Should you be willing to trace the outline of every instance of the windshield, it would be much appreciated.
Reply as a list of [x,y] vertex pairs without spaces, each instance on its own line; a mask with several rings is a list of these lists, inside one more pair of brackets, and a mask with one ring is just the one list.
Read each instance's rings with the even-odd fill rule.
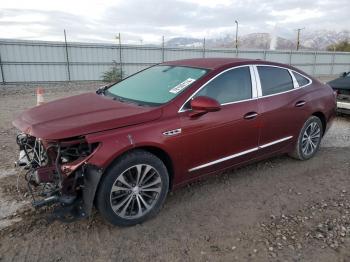
[[106,95],[111,95],[117,98],[148,104],[162,104],[167,102],[174,98],[194,82],[205,74],[208,70],[204,69],[178,66],[174,66],[160,65],[151,67],[127,78],[124,80],[113,85],[106,91]]

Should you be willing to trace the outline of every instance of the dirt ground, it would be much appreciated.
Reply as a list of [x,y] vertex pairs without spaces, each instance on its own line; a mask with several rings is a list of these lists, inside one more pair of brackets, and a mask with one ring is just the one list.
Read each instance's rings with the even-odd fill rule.
[[[97,212],[89,219],[67,224],[56,221],[52,223],[47,223],[45,210],[34,210],[30,207],[29,198],[20,175],[18,194],[16,186],[18,170],[12,168],[18,153],[14,138],[16,131],[11,125],[11,121],[17,113],[35,104],[34,88],[30,86],[5,86],[0,91],[0,261],[178,261],[350,261],[350,117],[338,117],[324,139],[319,152],[312,160],[302,162],[294,160],[285,155],[254,164],[216,176],[171,193],[159,215],[144,224],[128,228],[113,227],[103,221]],[[46,86],[45,98],[49,100],[93,90],[102,83],[82,83],[66,85]]]

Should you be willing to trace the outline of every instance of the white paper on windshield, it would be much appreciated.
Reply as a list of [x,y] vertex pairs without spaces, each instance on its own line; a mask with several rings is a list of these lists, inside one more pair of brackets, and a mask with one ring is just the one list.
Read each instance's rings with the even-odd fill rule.
[[195,81],[195,79],[189,78],[187,79],[181,83],[169,90],[170,93],[176,94],[182,90]]

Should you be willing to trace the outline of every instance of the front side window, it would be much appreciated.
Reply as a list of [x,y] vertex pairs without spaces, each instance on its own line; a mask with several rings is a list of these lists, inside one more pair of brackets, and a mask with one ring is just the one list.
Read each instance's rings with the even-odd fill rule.
[[262,94],[263,96],[280,93],[283,92],[294,89],[294,86],[292,78],[288,70],[282,68],[267,66],[259,66],[257,67],[260,79],[261,84]]
[[207,96],[212,98],[216,100],[221,104],[244,100],[252,98],[252,86],[251,81],[250,70],[248,66],[246,67],[236,68],[228,71],[220,75],[211,81],[196,94],[195,97],[202,96]]
[[151,67],[127,78],[113,85],[106,90],[105,94],[116,97],[117,99],[153,105],[157,105],[166,103],[174,98],[182,92],[198,79],[209,71],[205,69],[188,67],[165,65],[160,65]]
[[310,81],[305,77],[298,73],[293,71],[294,76],[298,83],[299,87],[305,86],[306,85],[310,83]]

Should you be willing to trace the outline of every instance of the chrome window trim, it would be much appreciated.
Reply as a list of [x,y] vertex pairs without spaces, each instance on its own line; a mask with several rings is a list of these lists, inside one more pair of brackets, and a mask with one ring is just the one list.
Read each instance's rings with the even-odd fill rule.
[[257,83],[255,75],[254,68],[252,65],[249,65],[250,70],[250,74],[252,85],[252,98],[257,98],[258,96]]
[[[307,87],[313,83],[312,79],[294,70],[284,67],[275,65],[261,64],[247,64],[249,65],[244,65],[232,67],[225,70],[221,72],[209,80],[205,83],[190,96],[182,105],[178,111],[178,113],[185,112],[192,109],[184,109],[185,104],[189,101],[203,88],[209,83],[217,77],[226,72],[237,68],[249,66],[250,70],[252,86],[252,98],[243,100],[225,103],[221,104],[221,106],[244,102],[254,100],[261,98],[269,97],[286,93],[297,90],[301,88]],[[284,69],[288,71],[291,76],[293,83],[294,88],[290,90],[269,95],[263,96],[262,91],[260,78],[257,67],[260,66],[274,67]],[[294,72],[299,74],[309,80],[308,84],[300,87],[294,75]]]
[[188,170],[188,172],[192,172],[209,166],[223,162],[249,153],[254,152],[259,150],[288,140],[292,138],[293,138],[293,136],[289,136],[271,142],[266,144],[240,152],[232,155],[215,160],[198,166],[192,168]]
[[298,83],[296,79],[296,81],[296,82],[298,86],[298,88],[302,88],[310,85],[313,83],[312,79],[311,79],[303,74],[300,73],[296,71],[292,70],[289,71],[291,71],[294,78],[297,79],[295,78],[294,73],[296,73],[307,79],[309,82],[308,84],[301,86],[300,87]]
[[255,72],[253,66],[248,64],[249,65],[244,65],[236,66],[226,69],[213,77],[210,79],[194,92],[182,105],[178,111],[178,113],[185,112],[190,110],[192,109],[184,109],[184,106],[201,90],[208,84],[216,78],[220,76],[222,74],[235,69],[245,67],[249,67],[250,73],[252,93],[252,98],[248,99],[230,102],[224,103],[220,105],[223,106],[252,100],[256,100],[258,96],[258,92],[256,79],[255,75],[251,74]]
[[258,97],[262,97],[262,91],[260,77],[256,66],[254,65],[253,67],[256,81],[257,87],[257,91]]
[[[313,83],[312,79],[300,73],[288,68],[280,66],[263,64],[254,64],[254,71],[256,75],[256,78],[258,90],[258,98],[262,98],[269,97],[286,93],[300,89],[310,85]],[[293,84],[294,88],[286,91],[264,96],[262,94],[262,90],[260,78],[257,67],[259,66],[274,67],[284,69],[288,71],[291,76],[293,80]],[[306,85],[299,87],[299,86],[293,73],[294,72],[298,73],[309,80],[309,83]]]
[[288,69],[288,71],[292,78],[294,89],[299,88],[299,85],[294,75],[290,69]]

